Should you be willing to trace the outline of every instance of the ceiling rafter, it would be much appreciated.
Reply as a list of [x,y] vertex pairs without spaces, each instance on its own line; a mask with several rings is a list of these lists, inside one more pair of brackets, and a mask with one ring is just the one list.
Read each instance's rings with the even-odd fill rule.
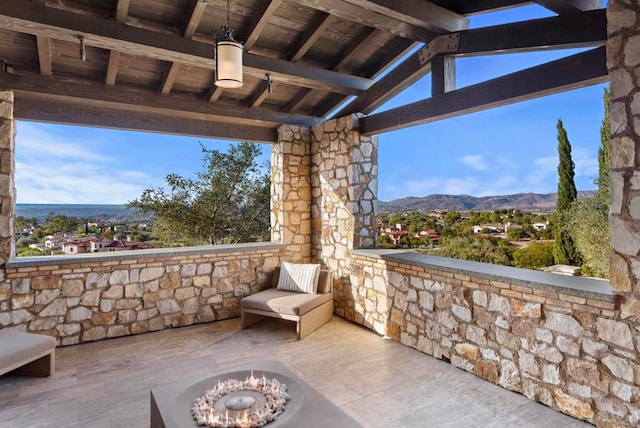
[[19,95],[29,94],[33,97],[40,96],[54,97],[61,100],[72,100],[79,105],[85,104],[90,105],[108,106],[113,109],[144,112],[145,111],[172,116],[202,120],[208,119],[216,121],[226,120],[231,123],[255,125],[260,124],[267,127],[283,123],[303,125],[315,125],[323,119],[318,117],[287,113],[264,109],[239,107],[234,106],[213,104],[200,100],[175,96],[167,97],[152,93],[147,93],[137,90],[112,87],[100,87],[35,76],[24,76],[6,73],[0,73],[0,85],[11,89]]
[[251,51],[265,27],[274,14],[276,10],[283,0],[271,0],[269,1],[265,1],[264,7],[261,11],[257,11],[247,33],[244,45],[245,52]]
[[52,64],[51,51],[50,38],[43,36],[36,36],[36,40],[38,52],[38,57],[40,72],[42,76],[48,77],[52,77]]
[[341,19],[372,27],[394,35],[416,41],[426,42],[430,40],[437,34],[430,30],[403,22],[394,18],[372,11],[350,3],[344,0],[297,0],[297,3],[303,6],[325,12],[333,15]]
[[501,10],[513,7],[531,3],[531,0],[476,0],[472,1],[466,0],[431,0],[432,2],[461,15],[471,15],[475,14]]
[[[208,0],[191,0],[188,16],[182,30],[182,36],[190,40],[194,35],[201,20],[205,10],[208,4]],[[170,92],[179,72],[181,66],[180,63],[172,62],[164,76],[160,91],[161,94],[165,95]]]
[[606,50],[604,46],[589,51],[584,52],[477,84],[403,106],[365,117],[360,120],[360,130],[363,135],[371,135],[457,116],[464,114],[527,100],[551,94],[605,82],[609,79],[606,64]]
[[14,116],[20,120],[30,120],[42,122],[69,124],[117,129],[125,129],[146,132],[156,132],[166,134],[188,135],[196,137],[213,138],[259,142],[264,143],[273,143],[277,141],[277,130],[272,128],[233,124],[220,121],[203,120],[190,118],[181,118],[145,112],[114,110],[103,106],[94,106],[80,105],[74,102],[52,98],[44,102],[41,97],[34,98],[27,95],[16,99],[14,106]]
[[[301,36],[292,50],[288,60],[292,62],[296,62],[300,61],[317,40],[321,37],[330,24],[334,21],[334,17],[323,12],[319,12],[303,35]],[[268,97],[269,91],[273,91],[273,83],[269,84],[263,84],[253,96],[248,105],[252,107],[259,106]]]
[[[160,33],[130,26],[123,26],[98,17],[84,16],[80,21],[74,13],[35,6],[22,2],[0,2],[0,25],[7,29],[69,41],[76,41],[78,33],[84,35],[88,45],[104,49],[112,49],[135,55],[212,69],[215,65],[212,57],[210,44],[190,40],[174,35]],[[255,77],[262,78],[266,73],[270,73],[273,81],[284,81],[291,85],[314,88],[349,95],[356,95],[370,87],[373,83],[370,79],[338,73],[327,70],[247,53],[244,56],[244,72]]]
[[[117,71],[120,58],[120,52],[114,49],[110,50],[105,81],[106,86],[114,86],[117,76]],[[129,8],[130,0],[117,0],[115,11],[115,19],[116,23],[123,24],[125,23]]]
[[464,56],[504,52],[515,52],[532,51],[557,47],[577,47],[596,46],[606,41],[606,10],[597,10],[573,15],[552,17],[464,31],[438,37],[431,43],[412,55],[363,94],[339,111],[335,116],[340,116],[359,112],[367,115],[431,71],[430,58],[424,60],[425,53],[432,49],[431,56],[446,53],[430,46],[457,35],[460,37],[455,48],[446,50],[447,55]]
[[[48,77],[52,77],[52,64],[51,53],[50,38],[43,36],[36,36],[36,41],[38,52],[38,58],[40,73],[43,76]],[[40,6],[45,6],[45,0],[32,0],[33,3]]]
[[469,20],[465,17],[435,4],[429,1],[421,0],[345,0],[350,3],[370,11],[391,17],[407,24],[427,29],[434,32],[451,31],[459,31],[468,29],[469,25]]
[[548,9],[560,15],[570,14],[578,12],[593,10],[598,9],[602,7],[602,0],[534,0],[535,2]]
[[[373,79],[377,77],[386,71],[390,67],[395,64],[407,55],[415,48],[419,45],[419,43],[406,40],[405,41],[404,49],[398,53],[395,57],[392,58],[382,67],[374,74],[370,76]],[[324,116],[336,109],[339,106],[346,102],[349,97],[339,97],[335,102],[329,103],[325,103],[324,108],[313,113],[317,115]]]
[[[330,70],[339,71],[357,54],[359,48],[374,38],[378,30],[371,27],[365,27],[341,52],[339,55],[329,67]],[[286,111],[291,112],[297,112],[313,95],[313,90],[309,89],[301,89],[294,97],[285,108]]]

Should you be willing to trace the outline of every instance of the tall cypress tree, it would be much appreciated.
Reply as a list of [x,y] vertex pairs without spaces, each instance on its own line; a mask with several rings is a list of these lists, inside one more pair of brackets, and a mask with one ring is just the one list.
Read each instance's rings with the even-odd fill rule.
[[575,171],[574,173],[575,165],[571,157],[571,146],[565,129],[561,120],[558,120],[557,124],[558,136],[557,134],[559,159],[558,174],[559,178],[558,185],[558,198],[556,210],[556,216],[557,220],[554,230],[554,234],[555,242],[553,251],[554,261],[557,264],[566,264],[580,266],[581,264],[580,256],[576,248],[572,238],[564,224],[565,222],[566,213],[570,207],[572,202],[577,201],[577,192],[574,181]]
[[611,97],[609,88],[605,88],[603,96],[604,108],[604,117],[602,122],[600,131],[601,141],[601,146],[598,150],[598,155],[599,173],[597,181],[598,189],[599,194],[604,197],[609,198],[610,190],[610,173],[609,158],[610,160],[609,149],[610,132],[609,121],[609,105]]

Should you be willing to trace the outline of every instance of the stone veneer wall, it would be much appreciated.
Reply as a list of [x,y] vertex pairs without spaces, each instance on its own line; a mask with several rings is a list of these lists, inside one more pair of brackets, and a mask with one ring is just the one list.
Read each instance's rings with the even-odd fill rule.
[[611,138],[610,145],[612,200],[610,222],[612,251],[611,260],[611,288],[622,297],[621,306],[622,317],[640,321],[640,159],[638,147],[640,147],[640,3],[636,0],[609,0],[607,13],[608,25],[607,64],[609,71],[611,91],[610,118]]
[[[14,94],[10,91],[0,91],[0,267],[13,257],[14,245],[13,233],[15,214],[15,194],[14,181],[15,161],[14,157],[15,137],[15,123],[13,116]],[[3,271],[0,268],[0,282],[2,278]]]
[[271,241],[286,244],[287,254],[285,260],[291,262],[310,262],[311,252],[311,198],[310,175],[310,132],[308,127],[281,125],[278,129],[278,143],[271,145]]
[[[517,392],[565,413],[603,427],[640,426],[640,324],[619,318],[613,296],[605,293],[579,292],[544,286],[534,281],[530,283],[484,273],[492,268],[475,262],[448,263],[442,258],[413,255],[413,260],[403,260],[406,255],[380,256],[379,250],[357,252],[351,255],[350,293],[355,301],[337,299],[338,310],[347,318],[432,356],[449,360],[454,365],[498,385]],[[601,280],[603,289],[607,290],[607,283]],[[415,262],[423,257],[427,263]]]
[[66,258],[62,256],[32,259],[28,262],[21,260],[8,264],[4,281],[0,283],[0,327],[50,335],[57,338],[59,345],[68,345],[107,338],[159,330],[239,316],[239,302],[242,297],[259,291],[270,286],[270,274],[280,263],[283,246],[273,244],[242,244],[211,248],[173,249],[169,251],[141,250],[124,254]]
[[[352,115],[328,121],[311,129],[312,165],[311,169],[312,201],[311,209],[312,219],[313,259],[325,264],[334,274],[334,296],[338,301],[348,299],[352,296],[344,295],[351,290],[345,284],[350,271],[349,251],[353,249],[374,247],[377,239],[376,223],[378,175],[377,158],[378,154],[377,137],[363,137],[358,132],[358,115]],[[338,306],[336,314],[343,316],[342,310]]]

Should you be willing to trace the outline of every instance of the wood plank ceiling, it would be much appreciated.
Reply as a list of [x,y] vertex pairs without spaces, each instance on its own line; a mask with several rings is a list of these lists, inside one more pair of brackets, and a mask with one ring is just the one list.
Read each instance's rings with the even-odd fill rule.
[[[363,133],[377,133],[538,95],[606,80],[603,49],[595,49],[581,58],[543,69],[544,81],[537,85],[523,85],[522,76],[505,76],[503,80],[473,89],[455,90],[454,57],[552,48],[602,46],[606,38],[606,18],[600,0],[536,0],[540,5],[558,14],[557,17],[468,31],[469,15],[530,3],[516,0],[231,0],[230,23],[244,43],[244,87],[236,90],[222,90],[213,85],[212,31],[226,22],[226,0],[0,0],[0,88],[11,89],[16,94],[15,115],[20,119],[267,142],[276,141],[275,128],[282,123],[312,125],[324,121],[329,113],[353,97],[337,114],[369,113],[422,77],[431,72],[434,93],[422,103],[368,116],[363,121]],[[391,66],[397,66],[383,77],[378,77]],[[273,82],[269,91],[267,73]]]

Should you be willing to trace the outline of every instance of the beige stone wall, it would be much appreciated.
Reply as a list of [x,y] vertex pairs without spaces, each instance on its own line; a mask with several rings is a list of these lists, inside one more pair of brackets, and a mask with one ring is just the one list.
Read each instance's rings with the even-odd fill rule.
[[517,392],[565,413],[601,426],[638,426],[640,422],[640,324],[619,319],[613,297],[604,298],[587,297],[572,293],[520,285],[506,280],[438,266],[429,267],[372,257],[352,255],[351,293],[356,301],[350,307],[348,301],[336,302],[343,309],[347,318],[432,356],[448,360],[454,365],[488,381]]
[[58,337],[60,346],[224,319],[239,316],[239,302],[242,297],[259,291],[270,285],[270,273],[280,264],[281,246],[269,244],[248,245],[228,246],[224,249],[194,250],[178,250],[164,254],[143,250],[120,256],[78,257],[72,260],[67,256],[49,257],[47,263],[15,261],[6,270],[6,280],[0,284],[0,328],[10,328]]
[[310,262],[311,252],[311,216],[310,155],[311,151],[310,138],[310,131],[308,127],[283,125],[278,128],[278,143],[271,145],[271,234],[272,242],[285,244],[287,248],[287,255],[285,260],[291,262]]
[[13,254],[14,249],[13,232],[15,216],[15,191],[14,178],[15,162],[14,157],[15,135],[15,122],[13,119],[13,109],[14,97],[12,91],[0,91],[0,266],[10,260]]
[[[376,238],[377,183],[377,137],[361,137],[357,131],[357,115],[353,115],[329,121],[312,128],[312,165],[311,169],[312,185],[312,207],[313,259],[325,264],[334,274],[334,295],[337,301],[353,301],[348,285],[350,272],[350,250],[360,248],[371,248],[375,246]],[[340,306],[336,306],[336,313],[344,317],[344,309]]]
[[608,25],[607,64],[609,69],[611,92],[610,117],[611,139],[610,144],[611,166],[612,200],[610,222],[612,251],[611,260],[611,285],[613,290],[622,297],[621,308],[623,317],[640,320],[640,158],[638,152],[640,141],[640,2],[628,0],[609,0],[607,13]]

